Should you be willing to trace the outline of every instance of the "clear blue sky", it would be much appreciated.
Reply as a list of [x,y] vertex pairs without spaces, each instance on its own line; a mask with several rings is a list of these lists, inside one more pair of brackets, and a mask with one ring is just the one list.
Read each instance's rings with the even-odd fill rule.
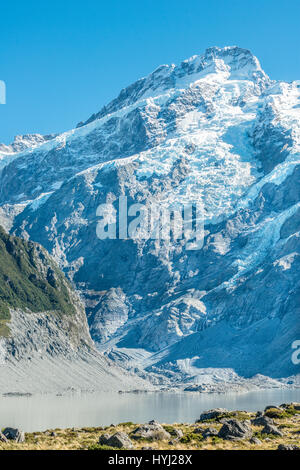
[[7,105],[0,105],[0,141],[7,143],[17,134],[58,132],[74,127],[78,122],[87,118],[116,96],[121,89],[141,77],[146,75],[163,63],[176,63],[195,54],[201,54],[207,47],[214,46],[236,45],[250,49],[259,58],[265,71],[274,79],[291,80],[300,79],[300,37],[299,30],[300,0],[106,0],[86,0],[82,1],[72,0],[11,0],[1,2],[0,33],[0,80],[5,80],[7,87]]

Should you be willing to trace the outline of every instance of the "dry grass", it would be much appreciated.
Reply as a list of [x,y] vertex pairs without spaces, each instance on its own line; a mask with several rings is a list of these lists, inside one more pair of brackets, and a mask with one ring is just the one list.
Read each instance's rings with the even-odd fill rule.
[[[184,435],[183,439],[171,444],[167,441],[149,441],[144,439],[141,441],[133,441],[134,447],[138,450],[144,447],[150,447],[159,450],[192,450],[236,450],[240,449],[245,450],[270,450],[277,449],[279,444],[287,444],[300,445],[300,412],[292,416],[286,417],[275,420],[276,424],[284,434],[284,437],[279,437],[261,436],[262,427],[257,427],[253,426],[253,431],[262,442],[262,445],[251,444],[249,440],[229,441],[214,437],[202,440],[201,434],[194,434],[196,428],[206,428],[209,424],[218,429],[223,425],[219,423],[183,424],[174,424],[173,427],[181,429]],[[129,434],[137,427],[137,424],[131,423],[122,423],[116,426],[92,428],[70,429],[63,430],[59,429],[49,430],[44,432],[26,433],[26,441],[23,443],[13,443],[15,442],[4,443],[0,442],[0,450],[10,450],[14,449],[23,450],[87,450],[94,447],[101,449],[98,445],[99,435],[106,433],[112,434],[118,431],[122,431]],[[254,414],[248,413],[249,420],[253,418]],[[170,426],[166,425],[166,429],[170,431]],[[49,435],[54,432],[55,436]]]

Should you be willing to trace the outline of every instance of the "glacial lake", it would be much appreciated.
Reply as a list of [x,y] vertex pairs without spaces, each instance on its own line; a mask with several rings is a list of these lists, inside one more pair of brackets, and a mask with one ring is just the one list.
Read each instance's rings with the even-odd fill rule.
[[265,390],[243,393],[212,394],[182,393],[142,393],[138,394],[128,393],[121,394],[115,393],[90,393],[72,394],[60,396],[52,395],[36,395],[25,397],[7,396],[0,396],[0,424],[1,428],[6,426],[19,427],[26,432],[37,431],[43,431],[47,429],[81,427],[102,426],[130,421],[140,423],[155,419],[163,423],[169,423],[182,422],[191,423],[198,419],[201,412],[212,408],[222,407],[231,410],[238,410],[255,411],[262,410],[268,405],[276,405],[289,402],[300,402],[300,389],[296,390]]

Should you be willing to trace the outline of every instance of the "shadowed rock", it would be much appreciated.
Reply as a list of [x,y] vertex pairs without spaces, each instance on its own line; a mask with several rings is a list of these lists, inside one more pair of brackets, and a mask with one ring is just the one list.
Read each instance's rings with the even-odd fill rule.
[[4,436],[9,440],[13,440],[19,443],[24,442],[25,440],[25,433],[22,431],[16,428],[12,428],[8,427],[3,430],[3,431]]
[[129,449],[133,448],[133,444],[132,442],[126,433],[122,432],[118,432],[111,436],[109,434],[105,434],[99,437],[99,444],[119,448],[125,448]]
[[271,434],[277,436],[283,436],[283,433],[274,425],[268,424],[261,430],[262,434]]
[[250,439],[253,434],[250,424],[247,420],[242,422],[235,419],[231,419],[224,423],[217,436],[224,439],[232,440],[243,439]]
[[273,425],[274,423],[273,419],[266,416],[259,416],[252,420],[251,423],[256,426],[260,426]]

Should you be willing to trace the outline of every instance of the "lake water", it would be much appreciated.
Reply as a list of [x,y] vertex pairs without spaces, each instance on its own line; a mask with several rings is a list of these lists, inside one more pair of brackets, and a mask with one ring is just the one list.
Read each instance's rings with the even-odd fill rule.
[[27,432],[58,428],[77,427],[101,426],[130,421],[140,423],[155,419],[163,423],[186,422],[195,422],[201,412],[212,408],[223,407],[229,410],[238,410],[255,411],[262,410],[268,405],[276,405],[289,402],[300,402],[300,390],[268,390],[243,393],[213,394],[179,393],[153,393],[131,394],[105,393],[75,394],[62,396],[46,395],[37,395],[26,397],[0,397],[0,429],[6,426],[19,427]]

